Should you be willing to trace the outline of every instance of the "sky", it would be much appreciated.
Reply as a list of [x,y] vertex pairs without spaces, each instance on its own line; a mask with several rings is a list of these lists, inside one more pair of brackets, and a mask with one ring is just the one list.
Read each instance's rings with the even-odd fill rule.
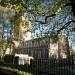
[[[67,8],[64,8],[60,14],[59,14],[54,18],[50,18],[49,17],[48,22],[45,26],[44,25],[42,29],[41,24],[38,23],[36,28],[38,29],[35,30],[35,34],[32,30],[33,37],[34,36],[35,38],[37,34],[41,33],[42,30],[43,33],[49,31],[47,30],[51,31],[50,30],[53,26],[54,25],[57,23],[58,24],[59,24],[58,28],[62,28],[60,27],[63,26],[66,22],[70,21],[72,17],[71,14],[71,10],[68,6]],[[70,37],[69,41],[70,46],[72,43],[72,48],[75,49],[75,43],[74,42],[75,38],[74,40],[75,36],[72,36],[72,34],[68,36]],[[47,7],[48,9],[48,5],[50,5],[51,5],[51,7],[53,6],[51,4],[54,4],[52,3],[51,2],[55,2],[54,1],[50,1],[50,2],[51,3],[47,2],[48,3],[43,3],[41,4],[42,8],[45,7],[44,11]],[[37,20],[44,21],[44,18],[46,17],[42,16],[37,16]],[[33,20],[34,16],[33,18],[33,14],[29,14],[31,13],[27,14],[30,20]],[[36,23],[33,22],[33,25],[34,23],[36,27]],[[40,25],[40,30],[39,28]],[[31,7],[31,6],[30,5],[30,7]],[[33,27],[33,29],[34,29],[34,28]],[[6,34],[5,33],[5,35],[6,35]]]

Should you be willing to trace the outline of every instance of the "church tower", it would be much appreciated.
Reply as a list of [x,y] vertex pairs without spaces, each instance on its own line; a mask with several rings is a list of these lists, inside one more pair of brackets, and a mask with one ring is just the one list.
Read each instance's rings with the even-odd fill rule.
[[59,36],[58,45],[58,57],[59,59],[64,58],[68,58],[70,55],[69,44],[68,39],[65,33],[63,31],[59,33],[61,34],[57,35]]
[[21,15],[21,20],[19,28],[20,28],[19,31],[19,39],[23,41],[26,41],[31,39],[31,30],[32,28],[31,23],[28,19],[28,17],[22,16]]

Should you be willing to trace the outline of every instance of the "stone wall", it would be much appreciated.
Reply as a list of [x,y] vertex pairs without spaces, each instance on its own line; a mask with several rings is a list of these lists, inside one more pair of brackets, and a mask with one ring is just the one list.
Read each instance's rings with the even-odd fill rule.
[[55,43],[51,41],[49,45],[49,58],[54,58],[58,59],[58,42]]
[[45,45],[44,47],[39,47],[27,48],[23,48],[16,50],[16,53],[19,54],[28,54],[30,56],[34,57],[34,59],[48,59],[48,49]]
[[31,39],[31,33],[32,27],[31,22],[27,19],[29,18],[25,16],[21,16],[19,28],[19,39],[23,41],[26,41]]
[[36,39],[24,42],[21,42],[19,47],[15,50],[17,54],[28,54],[29,56],[33,56],[35,60],[36,59],[48,59],[48,49],[49,41],[49,37],[43,37],[45,38]]
[[48,37],[42,37],[44,38],[40,38],[27,41],[21,41],[18,48],[26,48],[39,47],[44,46],[48,46],[48,45],[50,41],[49,42],[50,38]]
[[58,59],[59,58],[60,60],[60,56],[62,58],[67,58],[67,56],[68,56],[70,51],[69,50],[69,46],[67,40],[66,42],[64,37],[66,37],[64,36],[62,37],[60,37],[58,41],[55,43],[52,41],[50,37],[45,37],[31,40],[23,42],[24,41],[21,41],[19,46],[16,50],[15,49],[16,53],[21,54],[28,54],[29,56],[33,56],[35,60],[36,59],[45,59],[54,58]]
[[68,38],[62,31],[59,36],[58,47],[59,53],[58,51],[59,56],[59,60],[61,58],[69,58],[70,57],[70,53],[69,46]]

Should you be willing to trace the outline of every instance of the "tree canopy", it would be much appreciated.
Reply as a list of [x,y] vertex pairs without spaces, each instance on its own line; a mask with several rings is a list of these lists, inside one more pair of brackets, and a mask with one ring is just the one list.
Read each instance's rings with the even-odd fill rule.
[[[47,22],[48,18],[53,17],[60,15],[60,13],[64,10],[65,12],[64,8],[68,7],[66,6],[71,6],[71,8],[69,7],[71,10],[71,14],[72,12],[74,16],[75,12],[74,10],[75,10],[74,8],[75,4],[74,0],[55,0],[57,1],[53,0],[1,0],[0,5],[1,3],[1,6],[10,8],[15,10],[15,14],[14,19],[16,21],[20,15],[21,15],[26,12],[30,14],[34,15],[35,19],[34,22],[37,22],[41,24],[47,24]],[[38,15],[40,18],[41,16],[44,17],[44,22],[42,21],[40,21],[36,19]],[[60,30],[65,28],[67,26],[65,26],[60,29]]]
[[33,23],[32,28],[33,28],[32,30],[33,34],[34,32],[33,37],[36,32],[36,36],[45,36],[46,34],[48,35],[52,33],[52,34],[56,34],[56,35],[60,33],[61,30],[71,31],[75,31],[75,27],[74,24],[75,20],[74,19],[75,11],[74,6],[75,8],[75,0],[0,0],[0,4],[1,6],[9,8],[15,12],[15,14],[11,19],[11,20],[14,25],[14,29],[15,27],[14,31],[15,29],[18,35],[18,29],[19,31],[18,26],[20,21],[20,17],[23,15],[25,14],[23,13],[27,13],[27,15],[32,23]]
[[[19,35],[19,26],[22,21],[21,20],[21,16],[24,16],[25,14],[25,18],[27,16],[32,23],[32,36],[35,37],[42,37],[48,35],[50,35],[53,39],[57,40],[59,38],[57,37],[59,33],[63,30],[68,34],[68,32],[71,37],[71,34],[69,33],[73,32],[75,33],[75,8],[74,10],[75,4],[75,0],[0,0],[0,12],[1,10],[0,16],[0,20],[1,18],[0,23],[1,23],[3,27],[1,28],[2,30],[1,29],[2,33],[2,38],[3,38],[5,37],[3,36],[5,31],[4,28],[5,26],[9,26],[9,22],[11,27],[11,28],[9,31],[7,28],[7,32],[11,33],[10,34],[10,37],[8,38],[6,39],[10,39],[11,36],[13,38],[11,35],[16,35],[17,38],[19,37],[17,35]],[[10,44],[12,43],[8,41],[10,40],[6,41],[7,40],[3,41],[5,40],[3,39],[1,41],[0,39],[0,43],[5,44],[4,47],[1,45],[0,46],[1,47],[3,48],[4,51],[6,47]],[[5,43],[9,42],[8,45]],[[9,35],[8,33],[7,35]]]

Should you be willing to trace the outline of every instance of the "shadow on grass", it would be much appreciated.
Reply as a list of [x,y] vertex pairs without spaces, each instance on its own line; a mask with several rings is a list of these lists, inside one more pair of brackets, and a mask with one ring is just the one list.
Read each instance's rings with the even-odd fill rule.
[[47,65],[43,65],[45,66],[38,65],[38,66],[34,64],[35,65],[29,65],[25,64],[27,65],[23,65],[9,64],[0,64],[0,66],[9,67],[14,68],[12,69],[17,69],[22,72],[26,72],[25,73],[21,73],[21,75],[75,75],[75,73],[71,71],[64,68],[65,69],[54,67],[50,67]]

